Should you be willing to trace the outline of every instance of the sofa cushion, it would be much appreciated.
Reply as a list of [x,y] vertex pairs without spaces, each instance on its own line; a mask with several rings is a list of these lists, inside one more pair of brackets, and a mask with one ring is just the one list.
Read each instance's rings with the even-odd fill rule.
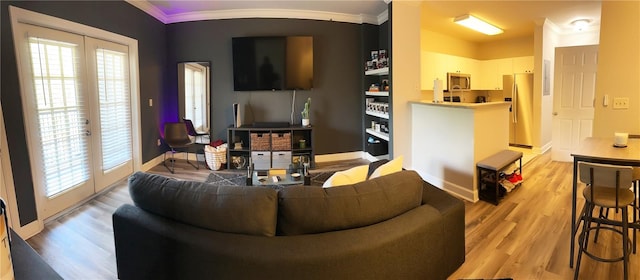
[[366,226],[390,219],[421,205],[423,185],[423,179],[414,171],[403,171],[354,184],[335,188],[327,188],[303,186],[292,186],[281,189],[278,193],[278,218],[277,231],[278,235],[294,235],[318,233],[354,228]]
[[181,181],[157,175],[138,172],[129,177],[129,190],[133,201],[135,205],[147,211],[188,224],[220,232],[267,236],[274,236],[276,228],[277,208],[277,193],[275,189],[264,187],[218,186],[203,183],[190,181]]

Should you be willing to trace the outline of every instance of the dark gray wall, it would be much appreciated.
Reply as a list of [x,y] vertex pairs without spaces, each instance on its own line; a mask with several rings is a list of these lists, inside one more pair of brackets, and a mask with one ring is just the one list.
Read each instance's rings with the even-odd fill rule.
[[[267,36],[312,35],[314,42],[314,89],[309,91],[297,91],[294,113],[294,123],[300,123],[300,112],[307,98],[311,96],[311,123],[314,128],[316,154],[327,154],[362,150],[362,112],[363,94],[362,83],[363,67],[361,61],[361,24],[355,24],[325,21],[288,19],[230,19],[179,23],[167,25],[169,77],[170,91],[176,95],[168,95],[168,103],[174,103],[176,107],[166,112],[178,112],[177,83],[177,63],[187,61],[211,61],[211,113],[212,119],[211,126],[213,139],[226,139],[226,128],[233,124],[232,103],[239,103],[244,110],[244,123],[275,121],[290,122],[292,91],[279,91],[233,92],[231,37],[248,36]],[[176,115],[166,117],[167,120],[178,119]]]
[[[166,93],[164,83],[166,75],[166,48],[165,25],[138,9],[123,1],[28,1],[18,2],[0,1],[1,43],[0,95],[7,134],[20,217],[20,224],[25,225],[37,219],[34,192],[25,133],[14,46],[8,9],[9,5],[91,26],[130,37],[138,40],[142,136],[142,152],[143,162],[150,160],[163,152],[155,143],[159,136],[158,120]],[[146,107],[148,98],[154,98],[154,107]]]
[[[122,1],[6,1],[0,2],[1,41],[0,100],[2,104],[20,215],[20,224],[25,225],[37,219],[37,214],[26,139],[13,40],[8,9],[10,5],[91,26],[137,39],[139,52],[140,102],[142,132],[142,161],[146,162],[162,154],[164,147],[156,147],[156,139],[161,137],[161,129],[164,122],[178,120],[177,71],[177,62],[188,61],[211,61],[212,79],[212,132],[214,139],[225,139],[225,129],[233,123],[231,103],[244,104],[245,122],[262,121],[289,121],[292,91],[266,92],[234,92],[232,86],[231,38],[238,36],[283,35],[310,35],[314,37],[314,89],[310,91],[298,91],[294,115],[296,122],[300,122],[300,111],[307,97],[312,97],[311,122],[315,129],[315,142],[316,154],[327,154],[362,150],[363,136],[362,129],[363,87],[362,38],[364,25],[324,21],[284,19],[239,19],[191,22],[166,25],[127,3]],[[148,107],[148,99],[153,99],[154,107]]]

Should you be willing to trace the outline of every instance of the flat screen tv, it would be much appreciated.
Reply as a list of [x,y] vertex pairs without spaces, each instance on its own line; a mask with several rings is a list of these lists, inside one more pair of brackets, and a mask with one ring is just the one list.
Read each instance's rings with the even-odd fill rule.
[[308,90],[313,88],[313,36],[282,36],[280,37],[238,37],[232,38],[234,91],[295,90]]

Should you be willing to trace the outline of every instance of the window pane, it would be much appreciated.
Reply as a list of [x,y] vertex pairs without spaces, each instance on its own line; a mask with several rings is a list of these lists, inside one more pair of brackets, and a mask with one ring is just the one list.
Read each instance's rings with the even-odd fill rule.
[[127,54],[103,49],[98,49],[96,52],[98,89],[100,108],[100,117],[102,141],[102,146],[103,172],[106,172],[131,160],[132,156],[131,148],[132,144],[131,129],[130,104],[130,94],[128,84],[128,74],[126,66]]
[[37,102],[37,109],[38,127],[42,149],[42,165],[46,195],[52,197],[84,182],[89,179],[90,175],[88,159],[88,140],[85,134],[85,122],[87,114],[78,85],[81,82],[76,74],[79,60],[77,56],[79,52],[76,45],[67,43],[30,37],[29,42],[35,94]]

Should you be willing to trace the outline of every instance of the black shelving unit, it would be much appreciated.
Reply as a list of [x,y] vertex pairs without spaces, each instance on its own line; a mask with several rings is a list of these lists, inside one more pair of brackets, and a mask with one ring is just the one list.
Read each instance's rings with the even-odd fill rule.
[[[253,152],[271,153],[278,152],[291,152],[292,162],[296,162],[299,157],[304,156],[308,157],[311,169],[315,167],[315,155],[314,150],[313,127],[294,126],[286,127],[264,127],[242,126],[240,127],[230,127],[227,131],[227,141],[229,145],[227,157],[227,167],[230,169],[246,169]],[[289,133],[291,139],[290,144],[286,148],[281,145],[275,146],[270,136],[273,134],[281,135],[285,135]],[[268,145],[263,145],[257,148],[251,142],[251,134],[268,135]],[[233,163],[240,157],[245,158],[240,161],[246,164],[237,166]],[[234,148],[236,142],[242,142],[242,147],[238,149]],[[305,140],[305,146],[301,148],[300,140]]]

